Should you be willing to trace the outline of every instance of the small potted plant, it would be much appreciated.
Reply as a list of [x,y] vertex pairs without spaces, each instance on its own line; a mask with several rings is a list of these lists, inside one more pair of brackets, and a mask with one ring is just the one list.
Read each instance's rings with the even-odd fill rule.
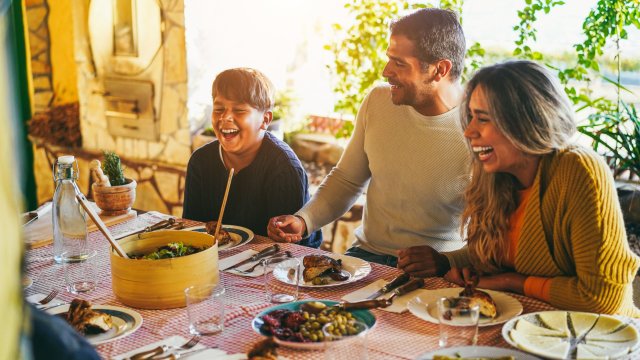
[[101,209],[103,215],[112,216],[127,214],[131,209],[136,197],[136,186],[137,184],[135,180],[124,177],[123,170],[119,156],[113,152],[105,151],[102,164],[97,160],[91,161],[91,171],[93,182],[92,186],[93,196],[97,206]]

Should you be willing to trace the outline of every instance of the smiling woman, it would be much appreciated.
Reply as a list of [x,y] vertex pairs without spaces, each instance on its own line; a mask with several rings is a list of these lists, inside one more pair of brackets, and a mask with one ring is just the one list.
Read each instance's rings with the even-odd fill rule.
[[626,242],[622,215],[616,195],[612,175],[603,159],[589,149],[572,144],[569,140],[576,130],[573,112],[567,96],[553,76],[542,66],[530,61],[512,61],[483,68],[467,83],[463,107],[462,128],[473,153],[472,180],[465,192],[466,205],[463,211],[463,222],[466,226],[468,247],[449,255],[453,269],[444,277],[463,286],[473,272],[458,267],[471,266],[485,273],[477,286],[482,288],[515,292],[540,299],[562,309],[640,317],[640,311],[633,305],[631,284],[640,264],[640,259],[631,252]]

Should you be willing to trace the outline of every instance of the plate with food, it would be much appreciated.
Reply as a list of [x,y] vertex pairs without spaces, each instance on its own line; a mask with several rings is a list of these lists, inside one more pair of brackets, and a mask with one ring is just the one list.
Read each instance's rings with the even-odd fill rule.
[[[220,230],[218,248],[219,251],[227,250],[249,243],[254,237],[254,233],[249,229],[241,226],[231,225],[225,225],[223,224]],[[215,221],[205,223],[205,225],[197,226],[184,229],[185,230],[201,232],[207,233],[214,236],[216,223]]]
[[53,308],[47,311],[48,313],[62,317],[73,327],[86,338],[89,343],[93,345],[97,345],[118,339],[128,335],[135,331],[141,326],[143,321],[141,315],[135,311],[122,307],[106,305],[92,305],[87,301],[79,299],[74,299],[71,304]]
[[509,344],[526,352],[550,359],[563,359],[624,358],[640,348],[640,338],[638,330],[626,319],[602,314],[555,310],[525,314],[511,320],[504,325],[502,331],[502,336]]
[[332,307],[339,302],[327,300],[305,300],[278,305],[267,309],[259,313],[252,321],[252,328],[259,334],[267,337],[271,336],[279,345],[295,349],[306,350],[321,350],[325,348],[322,328],[326,323],[344,324],[345,335],[358,335],[357,330],[351,326],[357,321],[367,325],[367,329],[362,331],[370,331],[376,324],[376,317],[369,310],[359,310],[347,311]]
[[[367,262],[358,258],[337,254],[329,254],[325,255],[307,255],[298,259],[302,265],[300,276],[299,286],[304,287],[331,287],[351,283],[362,279],[368,275],[371,271],[371,265]],[[293,284],[294,280],[288,275],[286,260],[274,269],[273,276],[278,280],[287,284]]]
[[[480,304],[480,311],[481,315],[479,321],[479,327],[496,325],[503,323],[521,314],[523,310],[522,304],[516,299],[504,293],[490,290],[485,290],[475,289],[471,302]],[[460,288],[443,288],[445,289],[427,290],[423,290],[420,295],[409,301],[408,306],[408,310],[417,317],[429,322],[438,324],[438,317],[437,300],[443,297],[456,297],[463,296],[464,289]]]
[[459,347],[454,347],[436,350],[421,355],[415,360],[463,360],[469,358],[473,359],[494,360],[538,360],[538,358],[527,354],[517,350],[485,346],[463,346]]

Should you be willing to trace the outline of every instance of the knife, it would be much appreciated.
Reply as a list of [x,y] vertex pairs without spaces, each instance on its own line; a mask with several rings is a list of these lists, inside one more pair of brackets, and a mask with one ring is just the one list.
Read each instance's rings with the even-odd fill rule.
[[48,202],[43,205],[34,211],[26,213],[23,216],[23,226],[25,226],[33,222],[39,218],[43,217],[46,213],[50,211],[52,207],[52,202]]
[[233,265],[222,270],[224,271],[233,269],[251,262],[254,262],[268,256],[272,255],[276,253],[280,250],[280,246],[277,244],[275,244],[266,248],[265,248],[256,254],[245,260],[239,262]]
[[147,359],[150,360],[174,360],[191,356],[204,351],[209,350],[209,348],[200,348],[202,349],[186,350],[179,350],[168,353],[170,354],[165,354],[155,355]]
[[375,299],[380,296],[385,294],[406,283],[410,280],[410,275],[404,271],[403,273],[395,278],[385,285],[380,289],[365,299],[369,300]]
[[357,310],[379,308],[385,308],[391,305],[395,297],[404,295],[412,291],[420,288],[424,286],[424,279],[420,278],[412,278],[405,284],[393,290],[390,297],[383,299],[366,300],[357,302],[343,302],[336,305],[339,308],[346,310]]

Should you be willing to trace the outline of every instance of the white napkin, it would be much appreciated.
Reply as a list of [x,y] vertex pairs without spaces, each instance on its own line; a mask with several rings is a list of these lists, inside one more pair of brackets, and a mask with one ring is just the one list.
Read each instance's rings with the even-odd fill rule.
[[[385,279],[379,279],[362,288],[361,288],[342,297],[342,300],[352,302],[366,300],[367,296],[371,295],[376,291],[382,288],[387,282]],[[408,311],[407,305],[409,301],[419,295],[421,289],[418,289],[401,296],[396,296],[391,306],[384,308],[378,308],[381,310],[396,313],[402,313]],[[387,298],[391,296],[389,292],[377,299]]]
[[165,214],[155,211],[150,211],[144,214],[138,215],[136,222],[140,224],[134,228],[128,228],[122,232],[117,232],[112,234],[115,238],[120,239],[130,235],[144,229],[149,226],[172,217],[174,216]]
[[[176,335],[138,348],[123,354],[118,355],[112,358],[112,360],[125,360],[137,353],[144,351],[150,350],[162,345],[174,346],[178,347],[186,343],[187,339]],[[188,359],[193,360],[237,360],[246,359],[246,354],[228,354],[224,351],[212,348],[188,356]],[[206,345],[198,344],[189,350],[205,349]]]
[[39,301],[43,299],[48,295],[46,294],[42,294],[38,293],[27,297],[26,300],[28,302],[35,305],[38,308],[47,308],[65,304],[65,302],[56,298],[55,298],[46,304],[39,304]]
[[[219,260],[218,263],[219,270],[225,270],[230,267],[242,261],[249,259],[253,255],[257,254],[257,251],[249,249],[242,252],[226,258]],[[247,265],[246,263],[243,267]]]

